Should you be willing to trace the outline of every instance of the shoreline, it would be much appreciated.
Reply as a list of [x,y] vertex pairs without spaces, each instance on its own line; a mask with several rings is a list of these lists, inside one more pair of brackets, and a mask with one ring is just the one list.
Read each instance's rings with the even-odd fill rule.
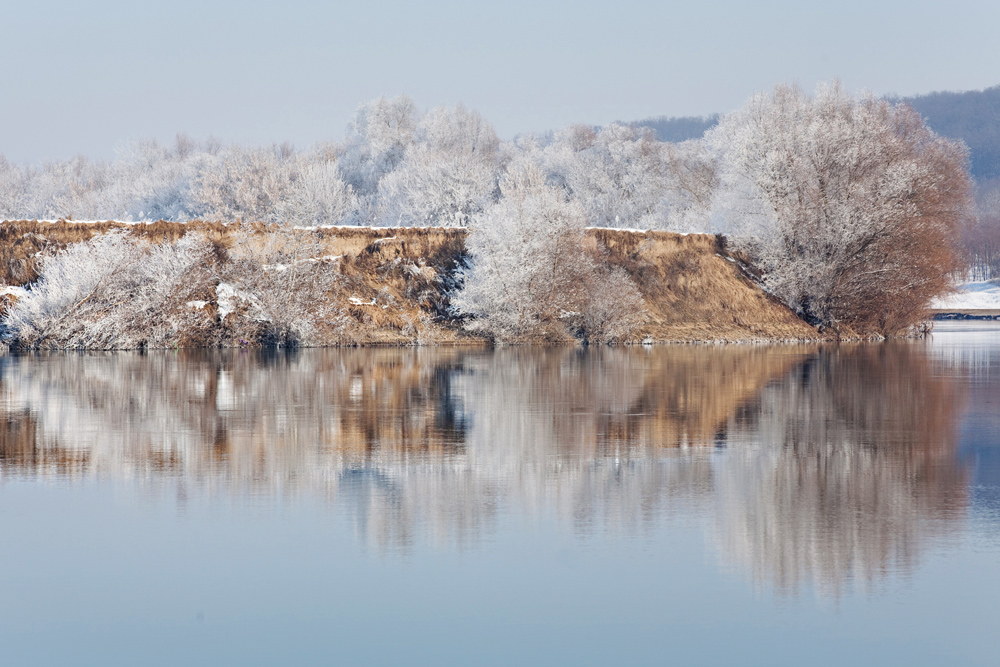
[[[451,293],[459,284],[466,259],[465,228],[381,227],[347,227],[293,228],[258,223],[67,221],[8,221],[0,224],[0,305],[4,320],[38,278],[39,260],[79,243],[102,239],[109,232],[147,247],[160,247],[196,233],[210,245],[202,275],[185,274],[177,292],[147,314],[149,333],[138,329],[114,340],[40,337],[30,345],[6,335],[10,348],[93,350],[270,347],[366,347],[493,346],[491,338],[463,329],[463,319],[449,310]],[[837,337],[821,333],[757,286],[712,235],[650,231],[589,228],[584,231],[586,241],[610,267],[621,267],[636,284],[643,299],[643,323],[622,345],[762,345],[830,342]],[[587,345],[558,326],[514,344]],[[76,315],[80,330],[96,327],[95,318],[108,317],[108,308]],[[310,325],[290,334],[289,327],[305,316]],[[237,274],[248,261],[256,268]],[[326,282],[315,288],[317,276]]]

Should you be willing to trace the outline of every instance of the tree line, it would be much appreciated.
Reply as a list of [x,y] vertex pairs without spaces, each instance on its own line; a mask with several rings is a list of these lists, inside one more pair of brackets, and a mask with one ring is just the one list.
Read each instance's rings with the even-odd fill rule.
[[299,226],[346,225],[467,227],[469,256],[454,306],[467,325],[499,340],[516,340],[554,327],[587,330],[597,339],[626,339],[634,328],[643,303],[629,277],[608,267],[582,237],[587,226],[718,233],[759,283],[812,323],[835,331],[890,334],[919,322],[930,299],[948,289],[948,277],[963,266],[956,238],[972,218],[973,195],[965,146],[934,134],[910,105],[847,92],[835,83],[821,86],[813,96],[788,85],[754,96],[739,110],[721,117],[699,140],[662,142],[651,128],[617,123],[598,128],[578,125],[541,136],[524,135],[502,142],[486,119],[462,106],[420,112],[409,97],[381,98],[359,107],[345,138],[300,152],[287,145],[252,148],[178,137],[173,147],[150,141],[131,144],[107,163],[78,158],[35,166],[15,165],[0,158],[0,218],[261,221]]

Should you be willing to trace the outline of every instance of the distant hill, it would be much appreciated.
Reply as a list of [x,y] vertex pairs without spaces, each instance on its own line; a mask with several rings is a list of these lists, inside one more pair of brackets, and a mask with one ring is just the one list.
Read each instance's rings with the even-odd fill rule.
[[628,123],[634,127],[647,127],[653,129],[659,141],[664,141],[677,143],[691,139],[701,138],[705,132],[715,126],[719,120],[719,114],[714,114],[706,117],[671,117],[663,116],[636,121]]
[[1000,85],[980,91],[956,92],[938,92],[894,100],[908,103],[925,118],[928,126],[940,135],[963,140],[971,151],[971,173],[978,181],[1000,177]]
[[[889,98],[895,102],[906,102],[926,119],[929,127],[939,134],[951,138],[963,140],[971,151],[971,173],[979,181],[1000,178],[1000,85],[983,90],[962,92],[937,92],[905,98]],[[702,137],[706,131],[718,124],[719,114],[702,117],[657,117],[631,122],[631,126],[652,128],[661,141],[678,142]]]

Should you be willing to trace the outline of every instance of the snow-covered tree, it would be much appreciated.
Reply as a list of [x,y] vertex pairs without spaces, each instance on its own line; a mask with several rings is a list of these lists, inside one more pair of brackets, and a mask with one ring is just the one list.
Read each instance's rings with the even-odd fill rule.
[[544,150],[542,161],[553,182],[566,188],[572,199],[580,201],[592,226],[620,228],[665,229],[676,231],[708,231],[708,214],[714,180],[714,164],[703,141],[690,141],[677,145],[658,141],[650,129],[616,124],[612,124],[599,129],[578,125],[556,134],[554,140]]
[[375,192],[382,177],[396,168],[403,159],[407,147],[412,143],[418,120],[414,101],[404,94],[392,99],[381,97],[360,107],[356,113],[350,127],[350,133],[340,165],[345,180],[361,195],[369,195]]
[[297,166],[293,180],[284,194],[284,198],[276,205],[276,219],[285,224],[300,226],[311,226],[341,224],[348,224],[353,221],[358,205],[358,199],[351,186],[344,181],[336,162],[314,158],[302,160]]
[[384,177],[379,186],[379,220],[381,224],[399,226],[467,226],[473,215],[483,210],[494,199],[500,165],[499,140],[491,125],[477,113],[458,106],[453,109],[441,108],[432,110],[420,121],[415,141],[406,148],[404,156],[396,169]]
[[467,274],[463,288],[453,301],[456,310],[472,317],[468,328],[486,333],[499,341],[515,341],[530,338],[564,338],[569,334],[595,340],[619,340],[628,338],[640,324],[643,314],[642,299],[634,285],[621,269],[614,270],[599,264],[584,232],[586,219],[578,203],[566,201],[561,190],[546,183],[543,171],[532,162],[521,162],[511,166],[500,185],[502,195],[499,201],[475,218],[467,242],[471,267]]
[[716,162],[709,147],[703,140],[690,140],[679,144],[664,144],[666,172],[665,179],[665,192],[658,203],[654,219],[662,229],[678,232],[708,233],[711,229],[710,216],[712,201],[717,184]]
[[6,157],[0,154],[0,221],[14,219],[24,215],[27,205],[28,171],[9,162]]
[[155,141],[133,142],[120,151],[112,167],[115,173],[114,181],[105,199],[108,205],[106,217],[112,219],[139,220],[187,220],[195,215],[191,189],[197,173],[208,162],[207,155],[197,150],[197,145],[187,137],[179,136],[177,148],[171,150]]
[[82,155],[69,160],[48,162],[37,169],[28,170],[28,185],[24,217],[52,219],[62,217],[72,217],[76,219],[95,219],[101,217],[106,207],[102,206],[102,192],[114,178],[107,163],[89,161]]
[[235,147],[222,151],[205,164],[204,168],[200,170],[192,189],[192,208],[201,216],[209,219],[269,222],[277,221],[277,208],[290,191],[294,163],[292,152],[286,148],[249,149]]
[[707,138],[719,155],[720,183],[713,205],[713,220],[761,268],[766,286],[804,316],[822,325],[885,333],[902,330],[919,319],[929,300],[948,288],[948,273],[956,267],[954,244],[958,228],[970,210],[970,183],[966,167],[967,152],[962,144],[935,136],[912,109],[866,95],[855,97],[836,84],[821,86],[814,98],[793,87],[779,86],[770,94],[757,94],[742,109],[725,117]]
[[623,228],[650,228],[660,226],[654,218],[658,205],[666,190],[666,169],[662,147],[650,130],[611,123],[597,131],[587,126],[574,126],[556,136],[556,140],[546,150],[546,167],[582,206],[592,226]]

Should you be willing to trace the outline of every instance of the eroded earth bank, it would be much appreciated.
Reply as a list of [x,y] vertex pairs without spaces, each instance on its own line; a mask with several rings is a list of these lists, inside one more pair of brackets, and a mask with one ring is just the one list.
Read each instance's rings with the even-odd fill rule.
[[[488,344],[492,338],[469,327],[470,317],[454,309],[452,297],[461,284],[468,264],[465,229],[340,227],[308,228],[256,224],[71,222],[16,221],[0,224],[0,278],[3,282],[3,334],[11,347],[42,349],[118,349],[152,347],[219,347],[269,345],[345,346],[349,345]],[[611,343],[815,340],[823,335],[754,284],[717,236],[588,228],[585,237],[588,252],[611,270],[623,269],[641,294],[637,326]],[[523,342],[572,343],[589,337],[572,323],[574,313],[561,313],[551,325]]]

